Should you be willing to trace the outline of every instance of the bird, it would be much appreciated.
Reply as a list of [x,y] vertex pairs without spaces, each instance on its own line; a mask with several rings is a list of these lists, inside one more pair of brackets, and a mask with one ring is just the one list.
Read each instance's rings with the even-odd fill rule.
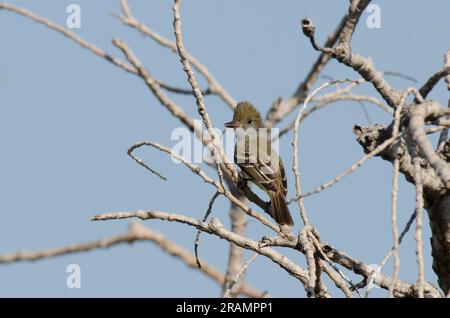
[[234,161],[242,171],[241,175],[241,179],[245,181],[250,181],[256,185],[269,195],[271,206],[271,216],[278,224],[292,226],[294,223],[290,212],[286,202],[287,186],[287,180],[283,163],[280,157],[272,147],[270,133],[270,129],[265,127],[264,123],[260,114],[256,108],[249,101],[242,101],[236,104],[232,121],[225,123],[225,127],[234,129],[237,140],[234,153]]

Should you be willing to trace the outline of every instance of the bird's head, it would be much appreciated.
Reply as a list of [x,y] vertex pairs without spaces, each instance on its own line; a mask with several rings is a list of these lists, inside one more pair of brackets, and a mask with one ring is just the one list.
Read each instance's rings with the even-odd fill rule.
[[243,101],[238,103],[236,107],[234,113],[232,122],[225,123],[225,127],[230,128],[240,128],[244,130],[250,128],[254,128],[256,129],[264,127],[260,113],[256,109],[249,101]]

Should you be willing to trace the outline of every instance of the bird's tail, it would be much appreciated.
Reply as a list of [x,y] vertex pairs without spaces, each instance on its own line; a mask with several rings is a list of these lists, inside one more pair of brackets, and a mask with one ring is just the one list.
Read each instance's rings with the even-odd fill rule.
[[272,216],[277,223],[281,225],[288,225],[292,226],[294,224],[288,207],[284,195],[278,191],[269,191],[269,195],[271,203],[272,209]]

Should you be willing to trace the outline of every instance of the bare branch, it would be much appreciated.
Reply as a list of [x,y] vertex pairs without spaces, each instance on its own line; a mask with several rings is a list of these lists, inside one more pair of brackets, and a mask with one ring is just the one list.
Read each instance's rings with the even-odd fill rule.
[[[328,53],[322,52],[312,66],[309,72],[303,81],[299,85],[291,97],[286,101],[281,101],[273,105],[267,114],[266,119],[266,123],[268,127],[274,126],[276,124],[292,112],[295,108],[295,107],[304,102],[309,90],[317,79],[320,73],[323,69],[330,59],[330,55]],[[338,40],[347,19],[347,14],[341,20],[335,31],[329,35],[324,45],[326,47],[332,47]]]
[[383,73],[384,75],[398,77],[409,81],[415,83],[419,82],[418,81],[417,79],[411,76],[404,74],[400,72],[394,71],[384,71]]
[[[202,220],[204,222],[206,222],[208,218],[212,211],[213,204],[220,194],[220,192],[216,191],[210,200],[208,206],[207,210]],[[200,269],[202,267],[198,255],[198,248],[201,232],[199,229],[196,234],[196,237],[194,243],[194,252],[196,259],[197,265]]]
[[416,228],[414,237],[416,241],[416,250],[418,269],[418,278],[417,283],[418,295],[419,299],[424,297],[424,282],[425,284],[424,269],[423,249],[422,230],[423,209],[424,205],[423,192],[423,187],[421,177],[421,159],[415,149],[415,154],[413,160],[415,175],[414,174],[416,193]]
[[17,7],[13,5],[6,3],[0,3],[0,10],[2,9],[16,13],[30,19],[51,29],[61,34],[69,39],[73,41],[82,47],[87,49],[96,55],[121,68],[128,72],[132,73],[137,74],[137,70],[120,59],[113,57],[101,49],[85,40],[74,33],[68,30],[62,26],[55,23],[46,18],[40,16],[34,13],[22,8]]
[[[439,81],[441,78],[448,77],[450,74],[450,66],[445,66],[445,67],[434,74],[430,77],[427,81],[419,90],[420,95],[425,99],[434,87]],[[416,103],[420,102],[417,98],[416,100],[415,98],[414,103]]]
[[384,78],[381,71],[376,70],[371,59],[359,55],[353,52],[350,47],[350,41],[357,24],[362,13],[371,0],[352,0],[349,9],[348,18],[342,31],[338,44],[333,48],[322,48],[318,46],[314,38],[315,28],[311,20],[305,18],[302,23],[302,28],[303,32],[310,40],[314,48],[324,53],[332,54],[330,55],[341,63],[352,68],[360,74],[366,81],[370,82],[392,108],[396,108],[401,98],[401,92],[392,88]]
[[[392,136],[392,133],[393,123],[386,127],[382,125],[374,125],[370,127],[363,127],[356,124],[353,130],[357,137],[357,140],[361,145],[366,153],[370,153]],[[424,187],[424,191],[434,197],[444,194],[447,190],[440,179],[436,174],[433,168],[426,166],[428,167],[423,167],[422,179]],[[414,183],[414,169],[411,158],[403,140],[407,135],[404,134],[409,133],[409,129],[402,132],[402,143],[399,150],[401,154],[399,158],[400,162],[400,171],[410,183]],[[395,158],[392,146],[388,147],[377,155],[389,162],[393,162]],[[439,131],[443,129],[442,127],[432,127],[424,131],[428,134],[431,134]]]
[[[94,216],[91,220],[103,220],[129,218],[154,219],[181,223],[198,229],[195,244],[195,256],[156,233],[137,224],[132,225],[127,233],[93,242],[35,252],[26,252],[0,256],[0,264],[24,260],[36,260],[66,254],[108,247],[117,244],[142,240],[155,242],[165,251],[181,259],[191,267],[199,269],[223,286],[223,295],[227,297],[242,293],[256,297],[264,295],[243,284],[243,276],[252,261],[259,255],[265,256],[283,268],[303,285],[309,297],[331,297],[321,279],[324,271],[348,298],[362,286],[367,286],[366,296],[374,283],[390,292],[390,297],[442,297],[441,293],[425,280],[422,236],[423,208],[428,210],[432,233],[433,268],[438,275],[440,287],[447,293],[449,288],[448,245],[448,228],[450,176],[448,134],[450,107],[446,109],[436,102],[424,100],[440,79],[444,77],[450,91],[450,49],[445,55],[443,68],[431,76],[419,91],[411,89],[404,93],[395,89],[385,80],[384,73],[375,68],[371,59],[352,52],[350,43],[360,18],[371,0],[351,0],[347,14],[322,48],[315,40],[315,25],[308,19],[302,20],[302,31],[320,55],[302,83],[288,100],[276,99],[266,117],[267,126],[271,127],[280,121],[303,102],[295,121],[283,131],[294,129],[293,148],[293,171],[295,176],[296,196],[290,202],[297,201],[304,226],[296,237],[292,232],[276,225],[248,206],[246,197],[270,215],[270,206],[247,186],[239,187],[239,177],[235,165],[228,160],[205,104],[204,95],[217,94],[232,110],[237,103],[204,65],[188,52],[184,46],[181,29],[180,0],[174,0],[173,17],[174,42],[163,37],[134,18],[127,0],[120,0],[123,16],[117,16],[122,22],[149,37],[158,44],[178,54],[190,86],[189,90],[160,82],[149,72],[126,44],[119,40],[113,40],[113,44],[120,49],[126,58],[122,60],[112,56],[60,25],[24,9],[0,2],[0,9],[18,14],[54,30],[94,54],[124,70],[140,77],[162,105],[194,133],[211,152],[218,176],[217,180],[210,177],[198,166],[174,153],[167,147],[148,141],[137,143],[128,150],[128,154],[139,164],[162,179],[167,180],[132,152],[142,146],[150,146],[170,155],[215,188],[216,192],[210,201],[203,222],[186,215],[172,214],[155,210],[147,211],[107,213]],[[310,225],[306,214],[303,198],[332,186],[357,169],[374,155],[393,162],[393,175],[391,199],[391,228],[394,242],[392,250],[386,255],[378,269],[354,259],[326,244],[321,243],[318,232]],[[338,100],[369,101],[394,113],[394,121],[387,127],[378,125],[368,128],[355,126],[354,131],[367,154],[336,178],[302,195],[299,170],[298,137],[299,125],[307,115]],[[201,231],[211,234],[230,242],[230,255],[226,276],[198,260],[198,242]],[[309,91],[331,57],[358,72],[364,80],[354,81],[348,86],[326,95],[314,98],[318,92],[328,86],[350,80],[327,82],[308,95]],[[419,273],[417,283],[410,284],[397,279],[399,266],[398,247],[416,216],[417,218],[415,235]],[[397,218],[398,180],[400,171],[416,188],[416,210],[398,239]],[[194,95],[199,114],[208,132],[203,134],[201,124],[197,125],[190,116],[167,96],[166,92]],[[230,210],[232,220],[231,231],[227,229],[216,218],[206,223],[216,198],[222,194],[233,204]],[[258,242],[246,237],[246,213],[280,235]],[[389,106],[375,98],[351,94],[351,88],[365,80],[370,82]],[[287,247],[305,254],[308,269],[305,270],[277,251],[275,247]],[[363,281],[355,285],[337,266],[343,267],[363,277]],[[394,255],[394,269],[392,278],[380,272],[391,255]],[[436,152],[425,134],[442,130]],[[201,91],[193,69],[206,79],[208,86]],[[405,107],[407,95],[413,90],[417,95],[410,109]],[[254,255],[242,266],[243,249],[254,251]],[[317,102],[313,107],[305,111],[310,102]],[[427,124],[435,125],[430,129],[424,128]]]
[[[448,133],[449,129],[447,128],[446,128],[441,131],[436,149],[436,153],[442,153],[444,149],[446,143],[448,139]],[[447,109],[450,109],[450,99],[449,97]]]
[[180,0],[175,0],[173,5],[174,17],[173,26],[176,39],[176,45],[181,62],[183,66],[183,69],[186,73],[194,95],[195,96],[198,112],[202,118],[204,124],[211,136],[213,145],[217,156],[220,158],[227,170],[234,183],[237,183],[237,172],[233,164],[229,162],[222,147],[219,142],[220,138],[217,134],[207,111],[204,101],[202,93],[199,88],[198,83],[194,74],[190,67],[190,63],[188,59],[188,55],[184,47],[182,34],[181,31],[181,18],[179,10],[180,4]]
[[177,118],[191,130],[198,134],[200,133],[196,131],[193,119],[188,116],[181,107],[174,103],[169,97],[162,93],[161,88],[158,82],[146,69],[140,61],[134,54],[128,46],[122,41],[118,39],[114,39],[112,43],[122,51],[125,56],[130,62],[137,70],[138,74],[145,82],[148,87],[152,92],[161,104],[168,109],[173,116]]
[[[397,140],[394,145],[393,152],[397,154],[394,160],[393,167],[392,187],[391,198],[391,228],[393,239],[393,246],[394,266],[393,271],[392,280],[394,283],[398,275],[399,267],[400,259],[399,261],[398,248],[399,244],[398,239],[397,216],[397,209],[398,187],[399,170],[398,145],[399,141]],[[394,122],[393,135],[396,136],[399,134],[400,119],[399,112],[396,111],[396,115]],[[394,286],[392,284],[389,289],[390,297],[393,297]],[[401,109],[403,106],[397,108]]]
[[353,295],[349,288],[346,286],[345,282],[339,274],[335,271],[333,269],[327,262],[323,261],[321,263],[322,269],[334,283],[336,287],[343,291],[344,295],[348,298],[353,298]]
[[[320,249],[326,256],[325,260],[329,259],[330,261],[342,266],[356,274],[362,275],[366,281],[373,275],[375,270],[372,266],[354,258],[349,256],[345,253],[336,249],[329,243],[320,243]],[[304,253],[295,236],[286,238],[280,237],[270,238],[266,237],[262,240],[266,245],[288,247],[300,251]],[[394,287],[394,297],[417,297],[416,284],[409,283],[396,279]],[[380,272],[375,275],[373,282],[381,288],[388,290],[393,282],[391,277]],[[427,282],[424,286],[425,297],[439,298],[443,296],[436,287]],[[348,280],[353,287],[355,285]]]
[[[138,75],[145,81],[147,85],[163,106],[164,106],[170,111],[172,115],[179,119],[183,123],[209,148],[213,150],[218,148],[218,154],[220,161],[215,160],[217,164],[223,164],[227,169],[227,177],[231,178],[237,184],[237,172],[233,164],[229,163],[221,146],[218,141],[220,139],[217,135],[208,116],[205,117],[209,123],[208,132],[214,131],[213,140],[201,131],[201,127],[197,127],[193,119],[188,116],[181,107],[174,103],[169,97],[162,93],[161,88],[157,80],[150,74],[136,57],[128,46],[120,40],[116,39],[112,43],[122,50],[122,51],[126,57],[135,67],[138,71]],[[269,209],[266,203],[263,201],[247,187],[242,189],[242,190],[246,197],[260,207],[267,213],[269,213]],[[204,108],[199,109],[201,115],[203,112]],[[132,158],[142,165],[136,158]],[[198,89],[197,93],[202,93]]]
[[355,290],[359,296],[359,291],[350,279],[344,275],[340,269],[334,264],[322,250],[322,246],[318,239],[311,230],[308,234],[316,249],[316,250],[320,255],[323,260],[321,263],[322,268],[325,272],[333,281],[338,288],[342,290],[345,295],[349,298],[353,298],[351,290],[347,287],[346,282],[349,283],[353,290]]
[[[177,47],[175,43],[169,40],[152,30],[147,26],[138,21],[137,19],[132,16],[131,10],[126,0],[121,0],[121,5],[124,16],[122,17],[118,17],[124,24],[133,28],[152,39],[157,43],[164,47],[169,48],[172,52],[177,53]],[[209,86],[208,90],[213,94],[217,94],[230,108],[234,109],[237,103],[236,101],[225,89],[211,73],[205,65],[201,63],[198,59],[187,52],[187,58],[189,61],[199,72],[206,80]],[[192,94],[191,90],[188,94]]]
[[[392,299],[394,296],[394,285],[397,279],[399,266],[398,247],[399,243],[398,236],[398,232],[396,220],[398,189],[399,161],[398,156],[399,142],[397,139],[393,146],[394,157],[395,157],[393,165],[393,188],[391,194],[391,228],[393,235],[394,244],[391,250],[384,258],[376,271],[374,271],[365,284],[369,286],[366,291],[365,296],[367,298],[371,289],[370,286],[372,285],[375,278],[381,271],[387,261],[392,254],[394,255],[394,266],[392,280],[392,284],[389,288],[389,294]],[[410,92],[407,90],[403,95],[401,104],[395,111],[394,117],[393,136],[399,136],[400,119],[400,115],[404,108],[406,99]]]
[[[363,263],[349,256],[342,252],[336,250],[335,248],[328,244],[323,244],[323,250],[332,261],[358,274],[362,275],[367,279],[373,274],[374,270],[371,266]],[[397,279],[394,283],[391,277],[381,273],[378,273],[374,279],[374,283],[375,283],[382,288],[389,290],[390,286],[394,285],[394,296],[399,297],[417,297],[415,284],[406,283]],[[433,286],[429,283],[425,283],[424,288],[424,292],[426,297],[438,298],[442,297],[441,293]]]
[[[392,255],[393,255],[395,247],[396,244],[398,249],[398,247],[402,242],[404,237],[409,230],[412,224],[416,217],[416,211],[414,211],[414,212],[410,217],[405,226],[402,232],[398,238],[396,236],[396,243],[394,241],[394,245],[391,249],[385,256],[381,262],[378,268],[376,274],[374,271],[374,273],[369,279],[366,285],[370,284],[371,281],[372,283],[375,276],[375,275],[379,273]],[[395,271],[397,270],[398,273],[398,266],[397,264],[397,269],[395,269],[396,266],[394,262],[394,273],[392,279],[392,284],[396,283],[396,277],[394,278]],[[391,285],[390,289],[389,287],[390,296],[394,297],[393,292],[395,288],[395,286]]]
[[[129,228],[126,233],[106,238],[91,242],[78,244],[69,246],[33,252],[19,252],[0,256],[0,263],[5,264],[22,261],[36,261],[74,253],[90,251],[98,249],[105,249],[115,245],[126,243],[130,244],[137,241],[149,241],[154,243],[160,247],[163,251],[181,260],[191,268],[199,270],[196,265],[195,257],[189,251],[167,239],[161,234],[143,226],[138,222],[131,222]],[[223,284],[226,276],[202,260],[203,266],[200,271],[219,284]],[[263,297],[265,293],[256,290],[244,283],[240,290],[243,295],[254,298]]]
[[[450,49],[448,50],[447,50],[444,56],[444,66],[447,70],[448,69],[450,68]],[[445,78],[445,80],[447,84],[447,88],[450,92],[450,74],[446,74],[448,75]]]
[[[174,17],[173,26],[176,39],[176,44],[182,65],[183,65],[183,69],[186,73],[194,95],[195,96],[198,112],[202,118],[204,124],[211,136],[214,149],[214,153],[217,157],[216,162],[217,164],[221,163],[225,166],[227,175],[233,182],[236,186],[238,181],[238,174],[234,165],[228,161],[223,148],[220,143],[220,139],[215,130],[205,105],[202,93],[199,88],[195,75],[191,69],[187,51],[184,46],[181,29],[180,0],[175,0],[173,7]],[[260,199],[255,197],[255,196],[248,187],[245,187],[243,191],[247,198],[260,206],[263,206],[264,211],[268,211],[267,205],[263,205]]]
[[[312,101],[316,101],[316,104],[309,108],[305,109],[300,120],[300,125],[308,117],[314,112],[319,110],[336,102],[341,101],[352,101],[360,103],[363,102],[368,102],[378,106],[391,115],[393,113],[391,108],[390,108],[377,98],[369,96],[348,94],[340,95],[345,92],[342,89],[341,92],[337,91],[333,93],[327,94],[312,99]],[[281,128],[278,135],[274,139],[280,138],[284,135],[290,131],[294,129],[295,123],[295,118],[292,122],[283,128]],[[350,87],[351,85],[347,86]]]
[[[62,26],[55,23],[30,11],[5,3],[0,3],[0,11],[1,9],[13,12],[28,18],[49,28],[63,35],[82,47],[87,49],[96,55],[121,68],[130,73],[143,77],[149,87],[158,99],[174,116],[178,118],[192,131],[194,130],[193,120],[188,117],[183,110],[164,95],[160,89],[161,87],[170,90],[170,86],[166,85],[161,86],[159,81],[149,74],[138,60],[134,58],[134,61],[142,68],[140,73],[137,68],[126,63],[122,60],[112,56],[101,49],[85,40]],[[130,57],[135,57],[124,43],[119,40],[117,40],[116,44],[123,44],[123,48],[128,49],[129,52],[123,52]]]
[[440,158],[435,152],[429,140],[427,139],[424,126],[427,119],[435,119],[450,114],[450,110],[442,107],[439,103],[432,101],[417,104],[413,107],[410,122],[409,124],[411,137],[420,149],[420,153],[426,158],[446,187],[450,189],[450,168],[447,162]]
[[160,178],[165,181],[167,181],[167,178],[149,166],[141,159],[135,155],[133,154],[134,148],[132,147],[128,149],[127,154],[140,165],[144,167],[144,168]]
[[143,146],[149,146],[157,149],[167,154],[171,155],[174,159],[178,160],[182,163],[194,173],[198,175],[203,181],[209,184],[214,186],[217,190],[233,203],[243,210],[247,214],[259,220],[263,224],[267,226],[276,232],[279,232],[279,227],[270,222],[257,212],[251,209],[246,205],[235,197],[232,193],[223,187],[219,181],[215,180],[210,177],[198,166],[190,162],[184,158],[173,152],[168,148],[160,144],[149,141],[143,141],[133,145],[130,149],[133,150]]
[[300,211],[300,214],[304,224],[308,226],[308,221],[305,210],[304,203],[302,198],[301,191],[300,177],[298,169],[298,134],[299,126],[303,111],[305,110],[308,105],[309,101],[323,89],[332,85],[345,82],[360,83],[356,81],[345,79],[347,80],[341,80],[329,82],[324,83],[313,91],[305,100],[304,104],[300,109],[296,118],[294,126],[293,150],[293,170],[295,177],[296,192],[296,196]]
[[247,270],[249,266],[259,255],[259,253],[254,253],[247,262],[246,261],[238,272],[235,277],[230,283],[226,289],[224,293],[223,298],[230,298],[231,292],[231,291],[239,279],[241,275],[243,275]]
[[[192,90],[190,89],[175,87],[168,84],[164,83],[160,81],[157,81],[161,88],[162,88],[170,92],[183,95],[190,95],[192,94]],[[209,88],[206,89],[202,90],[202,93],[204,96],[213,94]]]
[[[61,247],[50,249],[31,252],[23,251],[17,252],[12,254],[8,254],[0,256],[0,263],[5,264],[23,261],[35,261],[75,253],[89,251],[97,249],[105,249],[118,244],[127,243],[133,243],[134,241],[147,240],[150,238],[154,238],[155,234],[148,229],[148,233],[144,232],[138,222],[133,222],[126,233],[106,238],[91,242]],[[152,235],[144,235],[150,233]]]
[[[438,143],[436,152],[442,152],[444,148],[444,146],[448,138],[448,129],[446,129],[441,132]],[[450,69],[450,49],[445,53],[444,58],[444,67],[448,69]],[[450,93],[450,74],[448,74],[445,78],[445,80],[447,84],[447,88]],[[446,108],[450,108],[450,97],[448,100],[448,107]]]
[[337,46],[350,46],[350,42],[357,25],[362,14],[370,2],[372,0],[350,0],[350,4],[348,12],[348,17],[344,26],[342,30],[340,38]]
[[[121,59],[113,57],[101,49],[80,37],[76,34],[53,22],[32,12],[6,3],[0,3],[0,9],[10,11],[26,17],[51,29],[58,32],[82,47],[87,49],[96,55],[121,68],[128,72],[139,75],[137,68],[127,64]],[[147,84],[153,88],[151,88],[155,95],[166,108],[168,108],[174,116],[178,118],[194,132],[194,127],[192,121],[184,112],[181,108],[166,98],[164,96],[160,91],[160,87],[159,82],[147,72],[142,72],[141,76],[146,73],[148,75],[145,79]],[[137,60],[136,60],[140,66],[142,64]],[[167,84],[164,88],[168,88]],[[118,43],[123,43],[119,41]]]
[[292,144],[293,148],[293,164],[292,168],[295,177],[296,195],[299,199],[298,202],[300,214],[304,224],[305,225],[309,224],[306,213],[303,200],[301,196],[301,183],[299,171],[298,166],[299,165],[298,160],[298,133],[300,121],[302,114],[304,110],[308,105],[309,101],[321,90],[333,84],[332,82],[326,82],[319,87],[314,90],[305,100],[304,104],[299,110],[294,125],[294,135]]
[[[233,285],[229,295],[230,296],[234,297],[238,295],[238,291],[245,277],[245,272],[243,272],[237,276],[237,275],[242,267],[244,256],[244,249],[230,242],[227,267],[225,275],[226,279],[222,287],[222,296],[224,296],[226,290],[233,280],[236,279]],[[233,203],[231,203],[229,214],[232,232],[242,236],[246,236],[247,222],[247,216],[245,212]],[[248,203],[245,197],[231,181],[227,181],[231,193],[238,199],[246,204]]]
[[312,190],[306,193],[302,194],[298,197],[291,199],[288,203],[298,200],[300,198],[309,196],[320,192],[332,186],[338,182],[345,177],[357,170],[361,166],[368,160],[373,157],[378,155],[391,145],[394,141],[400,137],[400,135],[396,135],[398,136],[393,136],[386,140],[372,151],[364,156],[354,164],[336,177],[332,180],[326,182]]
[[299,241],[302,245],[305,251],[306,260],[308,265],[308,274],[309,272],[306,288],[307,293],[307,297],[315,297],[315,289],[317,276],[316,275],[316,261],[314,255],[315,250],[313,244],[309,240],[308,235],[308,231],[310,231],[310,226],[306,225],[302,229],[299,234]]
[[152,219],[158,219],[166,221],[180,223],[195,227],[204,232],[220,237],[220,238],[233,243],[239,246],[256,252],[267,257],[284,269],[292,276],[298,280],[304,285],[307,283],[308,275],[306,271],[286,257],[275,250],[269,247],[262,246],[257,242],[245,237],[236,234],[226,229],[218,219],[213,218],[211,222],[206,223],[184,215],[173,214],[154,210],[155,211],[143,211],[141,210],[137,212],[118,212],[101,214],[94,216],[91,220],[95,221],[130,218],[139,218],[143,220]]

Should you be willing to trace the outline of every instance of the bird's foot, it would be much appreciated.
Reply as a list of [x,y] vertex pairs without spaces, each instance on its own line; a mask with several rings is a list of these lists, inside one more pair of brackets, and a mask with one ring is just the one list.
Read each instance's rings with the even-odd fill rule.
[[245,189],[248,185],[248,180],[239,176],[237,182],[237,187],[241,190]]

